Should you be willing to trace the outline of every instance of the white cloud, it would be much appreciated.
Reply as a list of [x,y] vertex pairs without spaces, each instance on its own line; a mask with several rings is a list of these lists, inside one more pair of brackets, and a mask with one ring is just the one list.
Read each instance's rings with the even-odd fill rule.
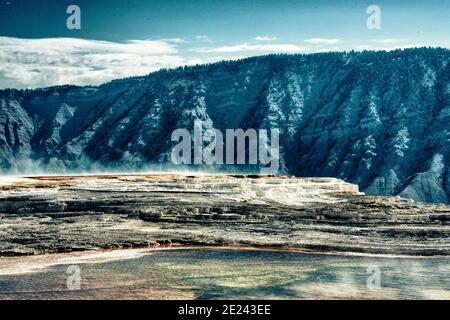
[[371,40],[372,42],[382,44],[392,44],[401,42],[403,40],[398,39],[388,38],[384,39],[375,39]]
[[340,39],[332,39],[316,38],[313,38],[309,39],[303,40],[307,43],[315,45],[332,45],[337,44],[342,42],[342,40]]
[[320,48],[312,50],[311,52],[317,53],[330,52],[345,51],[345,49],[338,47],[327,47],[325,48]]
[[213,43],[212,42],[212,40],[206,35],[198,35],[194,38],[196,38],[196,40],[203,42]]
[[253,52],[265,52],[269,53],[278,52],[292,53],[297,52],[304,52],[308,50],[308,48],[292,44],[272,44],[256,45],[244,43],[244,44],[229,45],[220,47],[210,48],[197,48],[192,50],[203,53],[232,53],[252,51]]
[[158,41],[162,41],[172,43],[178,43],[176,44],[182,43],[186,43],[186,40],[185,40],[181,38],[172,38],[168,39],[162,39]]
[[259,41],[274,41],[278,39],[276,36],[258,36],[254,38],[254,40]]
[[382,51],[390,51],[400,49],[405,49],[421,47],[424,45],[418,44],[396,45],[390,46],[374,46],[369,44],[365,44],[363,45],[359,45],[354,49],[359,50],[363,50]]
[[355,49],[360,50],[369,50],[374,47],[371,45],[359,45],[355,47],[357,48]]
[[374,39],[370,40],[370,43],[362,44],[357,46],[355,50],[361,50],[386,51],[390,51],[398,49],[405,49],[412,48],[421,47],[424,45],[411,43],[409,44],[399,44],[405,41],[404,40],[391,38],[384,38],[382,39]]
[[12,87],[17,88],[31,88],[66,84],[89,85],[97,85],[114,79],[147,74],[160,68],[180,66],[192,62],[178,55],[176,46],[168,41],[154,40],[134,40],[123,43],[72,38],[19,39],[21,38],[0,37],[0,88]]

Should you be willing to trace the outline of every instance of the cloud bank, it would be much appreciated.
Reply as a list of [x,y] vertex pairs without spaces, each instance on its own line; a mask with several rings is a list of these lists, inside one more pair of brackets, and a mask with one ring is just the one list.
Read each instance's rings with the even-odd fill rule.
[[308,48],[292,44],[250,44],[245,43],[241,44],[231,45],[209,48],[197,48],[193,51],[204,53],[226,53],[249,52],[260,52],[275,53],[273,52],[285,53],[304,52],[308,50]]
[[276,36],[258,36],[253,39],[256,41],[274,41],[278,39]]
[[337,44],[343,42],[339,39],[332,39],[316,38],[313,38],[309,39],[303,40],[307,43],[315,45],[332,45]]
[[24,39],[5,37],[0,37],[0,88],[32,88],[66,84],[87,85],[96,85],[115,79],[146,74],[164,67],[172,67],[194,63],[180,56],[172,41],[135,40],[121,43],[73,38]]

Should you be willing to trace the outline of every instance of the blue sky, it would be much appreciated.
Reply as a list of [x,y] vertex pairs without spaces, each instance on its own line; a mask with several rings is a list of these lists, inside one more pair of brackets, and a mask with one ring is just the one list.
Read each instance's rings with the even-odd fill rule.
[[[419,46],[431,46],[450,47],[450,0],[371,1],[357,0],[199,0],[116,0],[112,1],[96,0],[77,0],[31,1],[0,0],[0,88],[11,87],[25,88],[64,84],[98,84],[116,78],[145,74],[160,68],[238,58],[278,52],[297,53],[350,50],[386,50]],[[66,28],[67,6],[77,4],[81,10],[81,30],[70,30]],[[378,5],[381,10],[381,30],[369,30],[366,25],[368,15],[366,11],[369,5]]]

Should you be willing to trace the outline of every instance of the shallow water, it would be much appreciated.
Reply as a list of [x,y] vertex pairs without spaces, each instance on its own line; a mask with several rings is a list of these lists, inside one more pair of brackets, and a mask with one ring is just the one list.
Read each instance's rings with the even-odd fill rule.
[[[293,252],[223,249],[172,249],[170,250],[156,250],[139,258],[92,264],[80,264],[81,290],[71,290],[67,289],[67,265],[57,265],[37,272],[18,275],[0,275],[0,299],[345,299],[450,299],[450,258],[405,258],[342,256],[312,254]],[[376,270],[380,270],[379,288],[376,279]]]

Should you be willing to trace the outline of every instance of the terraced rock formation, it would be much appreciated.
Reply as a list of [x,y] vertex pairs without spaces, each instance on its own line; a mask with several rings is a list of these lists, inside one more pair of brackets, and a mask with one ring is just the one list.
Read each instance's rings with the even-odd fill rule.
[[264,176],[200,175],[195,176],[164,174],[160,175],[145,175],[14,178],[0,180],[0,256],[22,255],[102,249],[141,247],[165,245],[240,245],[260,247],[342,252],[421,255],[450,255],[450,206],[417,203],[397,197],[366,196],[358,191],[358,186],[333,178],[303,178]]

